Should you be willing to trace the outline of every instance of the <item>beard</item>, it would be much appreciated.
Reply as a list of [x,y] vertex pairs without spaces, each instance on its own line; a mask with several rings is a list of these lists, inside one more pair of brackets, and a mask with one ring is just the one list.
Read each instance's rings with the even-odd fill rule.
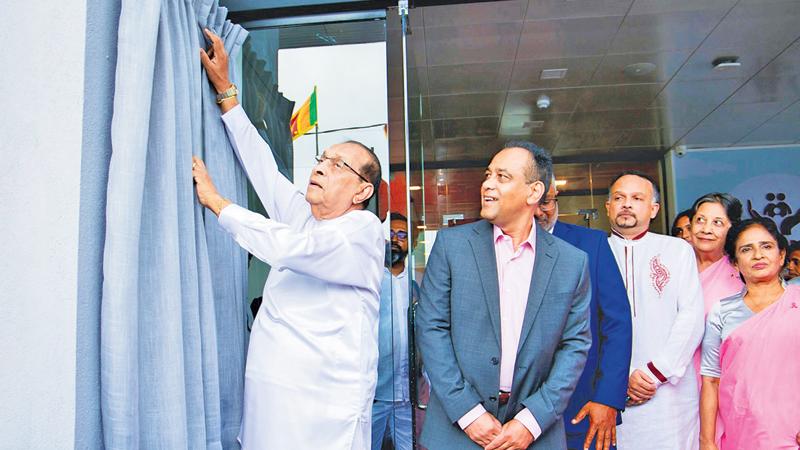
[[391,244],[390,249],[390,254],[389,258],[390,266],[393,266],[404,260],[407,255],[407,250],[403,250],[399,245],[395,244]]
[[633,215],[618,215],[615,219],[615,225],[619,228],[634,228],[638,226],[638,218]]

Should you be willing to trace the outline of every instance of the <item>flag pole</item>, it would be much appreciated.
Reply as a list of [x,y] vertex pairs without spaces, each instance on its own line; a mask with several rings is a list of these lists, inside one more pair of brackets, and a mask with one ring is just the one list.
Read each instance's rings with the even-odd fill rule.
[[319,156],[319,140],[318,119],[318,115],[317,100],[316,95],[317,87],[315,84],[314,88],[313,93],[315,100],[315,140],[316,152],[316,156]]

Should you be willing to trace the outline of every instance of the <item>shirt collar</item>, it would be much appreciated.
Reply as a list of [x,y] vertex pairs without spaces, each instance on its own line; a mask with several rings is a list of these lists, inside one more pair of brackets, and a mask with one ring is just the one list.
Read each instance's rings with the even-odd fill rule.
[[612,234],[624,240],[637,241],[643,238],[643,237],[650,231],[646,230],[638,235],[637,235],[632,238],[628,239],[612,228]]
[[[537,227],[535,221],[532,225],[531,230],[528,237],[525,241],[521,243],[520,248],[527,243],[530,248],[533,249],[535,248],[536,231]],[[497,225],[493,225],[493,229],[494,243],[498,243],[501,239],[505,238],[512,239],[512,238],[504,233]]]

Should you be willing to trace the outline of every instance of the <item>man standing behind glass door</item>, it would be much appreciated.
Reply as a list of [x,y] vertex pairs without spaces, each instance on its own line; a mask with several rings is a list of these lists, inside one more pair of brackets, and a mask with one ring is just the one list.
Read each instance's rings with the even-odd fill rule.
[[[372,450],[379,450],[388,433],[395,450],[412,450],[412,408],[409,390],[408,311],[410,301],[406,262],[411,237],[408,231],[407,218],[400,213],[392,212],[390,216],[390,248],[387,252],[387,263],[381,288],[381,298],[379,324],[379,350],[378,379],[372,413]],[[418,289],[412,280],[412,294],[416,299]]]

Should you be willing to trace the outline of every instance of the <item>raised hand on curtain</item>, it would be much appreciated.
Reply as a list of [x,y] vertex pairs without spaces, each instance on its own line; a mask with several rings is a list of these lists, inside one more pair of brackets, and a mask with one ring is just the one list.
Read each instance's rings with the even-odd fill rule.
[[211,47],[207,50],[200,48],[200,54],[201,62],[206,71],[209,80],[218,94],[218,100],[222,114],[239,104],[235,94],[238,93],[229,78],[228,59],[228,55],[224,48],[224,44],[221,38],[207,28],[203,31],[211,42]]
[[192,173],[198,198],[201,205],[210,209],[214,214],[218,216],[223,208],[232,203],[220,195],[217,190],[211,178],[203,161],[196,156],[193,156]]

